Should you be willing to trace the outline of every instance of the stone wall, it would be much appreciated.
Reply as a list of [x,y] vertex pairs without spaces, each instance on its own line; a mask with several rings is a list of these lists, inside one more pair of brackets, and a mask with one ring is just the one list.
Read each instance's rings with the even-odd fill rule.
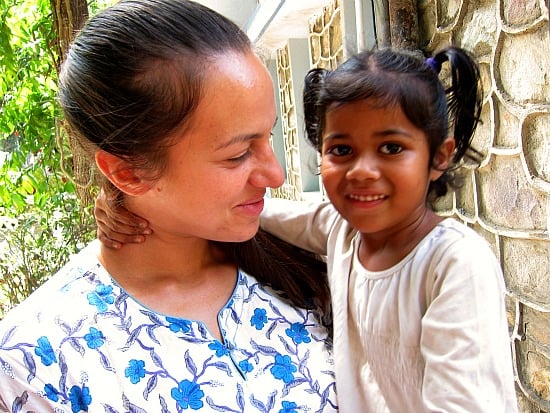
[[[486,154],[479,168],[466,170],[464,187],[460,191],[445,198],[437,205],[441,214],[456,217],[471,226],[489,241],[502,265],[508,292],[507,306],[520,412],[550,412],[550,38],[548,4],[541,0],[418,0],[419,43],[422,49],[428,54],[447,44],[455,44],[469,49],[480,62],[485,96],[481,122],[474,139],[474,146]],[[301,87],[303,73],[293,73],[292,68],[301,56],[309,55],[308,67],[334,67],[359,45],[366,47],[371,43],[367,4],[380,7],[380,1],[363,1],[363,10],[357,10],[358,1],[336,0],[310,19],[308,45],[289,43],[277,52],[276,70],[279,86],[280,114],[282,121],[280,132],[284,145],[287,184],[274,195],[296,199],[311,196],[304,188],[303,182],[315,174],[315,159],[304,161],[303,153],[309,150],[303,142],[303,126],[299,115]],[[296,52],[296,47],[309,49]],[[313,191],[322,197],[322,190]]]
[[462,46],[473,52],[481,65],[485,95],[481,126],[476,133],[473,144],[486,155],[479,169],[470,171],[464,188],[441,204],[441,212],[457,216],[472,226],[490,242],[502,265],[509,294],[508,305],[512,349],[515,365],[519,403],[521,412],[550,412],[550,117],[550,32],[548,24],[548,7],[542,0],[512,0],[448,1],[426,0],[419,2],[419,19],[422,46],[430,52],[450,43]]

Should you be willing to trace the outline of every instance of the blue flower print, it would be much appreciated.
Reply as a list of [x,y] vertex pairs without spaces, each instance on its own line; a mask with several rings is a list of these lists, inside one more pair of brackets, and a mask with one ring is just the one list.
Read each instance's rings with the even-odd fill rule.
[[212,341],[208,346],[210,349],[215,351],[217,357],[221,357],[225,355],[228,355],[229,353],[228,349],[219,341],[217,340]]
[[143,360],[131,359],[129,365],[125,370],[125,377],[129,378],[132,384],[138,383],[141,379],[145,377],[145,367],[144,369],[145,364]]
[[58,390],[51,384],[49,383],[45,385],[44,390],[45,394],[48,399],[53,401],[56,402],[59,400],[59,396],[58,398],[59,393]]
[[294,378],[293,373],[297,371],[297,367],[292,364],[290,356],[286,355],[277,354],[275,357],[275,363],[270,369],[270,371],[276,379],[281,379],[286,384],[290,383]]
[[91,403],[92,399],[89,388],[84,385],[81,388],[75,385],[71,387],[69,394],[69,398],[71,403],[71,409],[73,413],[77,413],[81,411],[88,412],[88,407]]
[[96,349],[100,347],[104,344],[105,337],[101,331],[93,327],[90,327],[89,332],[90,333],[85,334],[84,339],[86,340],[87,344],[90,349]]
[[99,313],[104,313],[107,309],[107,304],[111,304],[114,303],[114,296],[112,295],[113,287],[110,285],[101,284],[96,287],[95,291],[87,294],[88,303],[96,306]]
[[311,342],[311,338],[309,337],[309,333],[305,327],[302,323],[293,323],[290,328],[286,329],[285,332],[287,336],[291,338],[295,344],[307,343]]
[[297,413],[297,405],[295,402],[283,401],[282,404],[282,409],[280,409],[278,413]]
[[261,330],[267,322],[268,321],[267,317],[267,313],[265,309],[257,308],[254,311],[254,315],[252,316],[250,321],[252,326],[255,326],[256,330]]
[[172,398],[174,399],[181,408],[186,409],[190,408],[194,410],[197,410],[203,407],[203,401],[201,400],[204,396],[204,392],[200,388],[199,384],[185,380],[184,380],[179,383],[177,388],[172,388],[171,393]]
[[47,337],[42,335],[37,341],[38,347],[35,348],[35,354],[41,358],[42,363],[46,366],[50,366],[53,363],[58,361],[55,354]]
[[253,365],[249,362],[247,360],[243,360],[238,363],[238,364],[239,367],[242,371],[247,373],[252,371],[253,369]]
[[190,321],[177,318],[170,317],[166,317],[166,320],[169,324],[169,329],[173,332],[177,332],[182,331],[180,332],[186,333],[190,331],[191,329],[191,323]]

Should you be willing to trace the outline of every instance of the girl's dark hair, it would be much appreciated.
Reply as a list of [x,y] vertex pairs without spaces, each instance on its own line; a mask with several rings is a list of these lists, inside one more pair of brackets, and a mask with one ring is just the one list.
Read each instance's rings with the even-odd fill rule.
[[[377,49],[363,52],[353,56],[332,72],[322,69],[312,69],[306,74],[304,93],[304,113],[307,138],[320,153],[327,110],[334,106],[360,100],[368,100],[379,106],[398,105],[409,120],[427,135],[432,161],[438,148],[449,135],[454,136],[456,148],[453,158],[453,165],[437,180],[430,183],[429,194],[433,199],[447,194],[448,186],[454,187],[460,184],[450,172],[466,155],[477,161],[480,154],[470,146],[471,140],[479,119],[482,105],[482,93],[478,66],[468,52],[460,48],[451,46],[440,51],[426,61],[421,55],[410,51],[390,49]],[[449,86],[445,89],[439,78],[439,71],[444,62],[448,62],[451,76]],[[433,163],[432,167],[439,167]]]
[[[171,135],[189,120],[201,99],[204,69],[210,61],[220,55],[231,52],[246,53],[252,51],[249,38],[237,25],[216,12],[195,2],[184,0],[122,0],[90,19],[71,45],[60,75],[59,100],[71,132],[81,140],[84,147],[99,148],[124,159],[135,167],[149,172],[153,178],[161,175],[165,167],[167,147],[172,144]],[[218,243],[239,266],[256,277],[261,282],[269,284],[298,306],[307,306],[315,296],[326,309],[328,305],[329,296],[324,263],[313,256],[290,246],[273,237],[261,233],[245,243]]]

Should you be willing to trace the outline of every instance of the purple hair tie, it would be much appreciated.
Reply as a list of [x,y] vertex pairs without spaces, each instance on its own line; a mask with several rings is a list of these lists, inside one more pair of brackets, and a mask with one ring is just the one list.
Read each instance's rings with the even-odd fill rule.
[[439,74],[442,68],[441,63],[440,63],[435,59],[432,57],[430,57],[426,59],[425,62],[435,73]]

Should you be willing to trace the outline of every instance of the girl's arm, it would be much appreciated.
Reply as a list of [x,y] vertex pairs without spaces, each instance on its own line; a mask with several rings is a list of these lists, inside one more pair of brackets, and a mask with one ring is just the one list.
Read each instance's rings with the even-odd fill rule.
[[426,411],[507,412],[517,412],[510,344],[506,315],[503,276],[498,262],[483,239],[464,238],[447,248],[438,260],[432,285],[426,284],[428,306],[422,319],[421,332],[421,350],[425,365],[422,392]]
[[261,215],[260,225],[262,229],[293,245],[320,255],[327,255],[327,245],[330,232],[336,221],[338,214],[329,202],[316,202],[294,201],[276,198],[266,199],[265,208]]

